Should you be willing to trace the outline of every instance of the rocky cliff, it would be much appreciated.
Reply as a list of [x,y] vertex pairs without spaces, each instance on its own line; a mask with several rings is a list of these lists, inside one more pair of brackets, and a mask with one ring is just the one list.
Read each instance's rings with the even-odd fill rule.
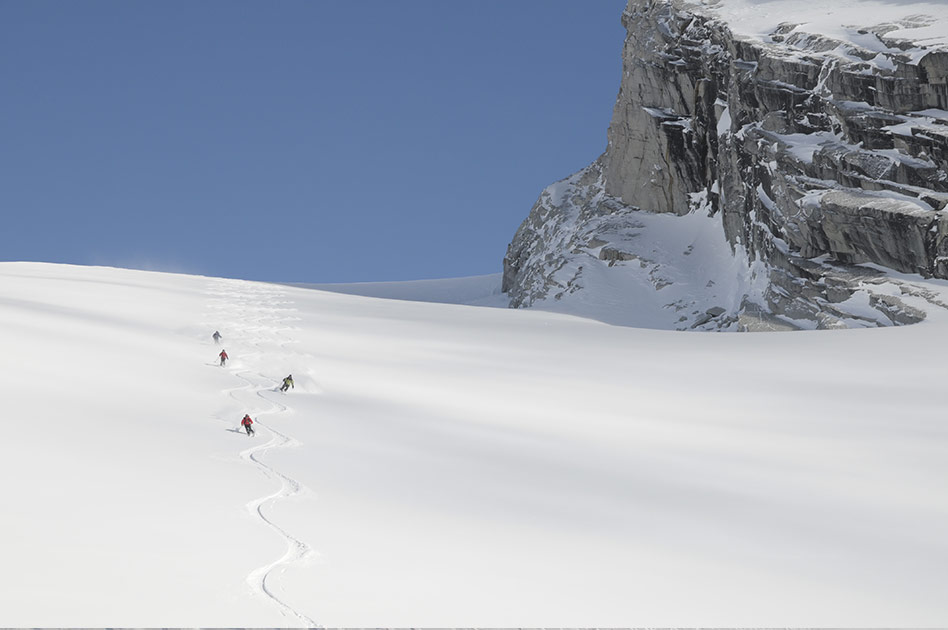
[[504,286],[513,306],[610,303],[617,323],[675,328],[738,330],[892,325],[920,321],[931,298],[910,280],[914,276],[948,278],[948,45],[938,42],[922,45],[910,37],[937,22],[940,17],[910,12],[899,20],[878,21],[871,13],[851,17],[860,24],[844,26],[829,35],[810,28],[803,15],[787,15],[767,32],[749,35],[736,28],[719,1],[631,0],[621,18],[628,32],[623,51],[623,76],[604,153],[593,165],[545,190],[511,242],[504,263]]

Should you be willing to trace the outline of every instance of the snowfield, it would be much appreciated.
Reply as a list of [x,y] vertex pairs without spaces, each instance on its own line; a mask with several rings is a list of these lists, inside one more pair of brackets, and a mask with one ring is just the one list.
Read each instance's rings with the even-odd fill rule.
[[[948,621],[948,423],[945,410],[947,319],[942,310],[916,326],[853,330],[742,334],[683,333],[622,327],[557,313],[385,299],[272,284],[116,269],[0,262],[0,385],[5,413],[0,595],[0,626],[875,626],[942,626]],[[244,412],[257,419],[255,438],[237,427]],[[284,395],[276,386],[290,372],[297,386]],[[928,289],[948,296],[948,282],[927,282]],[[221,347],[232,357],[224,368],[217,364]]]

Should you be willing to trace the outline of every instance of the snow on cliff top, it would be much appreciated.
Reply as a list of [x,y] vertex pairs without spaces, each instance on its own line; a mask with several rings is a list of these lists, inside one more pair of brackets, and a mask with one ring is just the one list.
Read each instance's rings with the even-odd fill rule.
[[[773,38],[774,33],[785,38],[784,42],[797,47],[806,48],[815,44],[810,38],[793,38],[794,33],[823,36],[869,51],[889,55],[907,55],[910,62],[915,63],[934,48],[948,49],[948,2],[919,2],[912,0],[838,0],[816,3],[811,0],[698,0],[688,5],[701,7],[728,24],[734,33],[769,43],[782,40]],[[914,46],[906,50],[895,46],[895,42],[909,42]],[[810,51],[827,53],[840,52],[835,50]],[[879,58],[881,65],[885,65],[884,59]]]

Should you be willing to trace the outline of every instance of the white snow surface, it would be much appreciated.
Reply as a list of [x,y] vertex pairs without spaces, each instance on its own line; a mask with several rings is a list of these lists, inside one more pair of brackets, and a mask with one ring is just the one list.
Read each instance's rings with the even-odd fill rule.
[[[279,285],[149,272],[33,263],[0,263],[0,385],[5,414],[0,595],[0,626],[355,626],[940,626],[948,615],[948,423],[944,411],[944,346],[948,339],[948,318],[938,312],[914,326],[796,333],[700,334],[622,327],[557,313],[381,299]],[[258,420],[255,438],[237,430],[244,412]],[[289,372],[297,386],[284,395],[275,386]],[[928,282],[926,286],[946,299],[948,283]],[[232,358],[224,368],[216,360],[221,346]],[[215,328],[225,337],[219,347],[210,338]]]
[[[708,216],[703,205],[700,209],[683,216],[636,211],[627,212],[628,221],[617,231],[601,230],[595,233],[606,244],[577,248],[583,255],[573,256],[556,270],[554,278],[570,289],[534,302],[530,308],[594,319],[610,324],[670,330],[691,328],[694,320],[710,308],[718,307],[728,314],[736,313],[754,280],[743,253],[735,255],[726,239],[721,221]],[[611,263],[598,258],[603,247],[613,247],[628,251],[630,259]],[[708,328],[719,329],[721,323],[716,320],[707,324]]]
[[[915,62],[932,50],[948,48],[948,1],[890,0],[834,0],[830,2],[816,2],[812,0],[692,0],[693,4],[698,5],[728,24],[733,33],[770,43],[772,35],[782,23],[795,26],[784,34],[798,32],[828,37],[865,51],[879,52],[873,64],[883,68],[893,68],[886,56],[908,56]],[[866,30],[885,25],[885,38],[913,43],[915,47],[906,51],[887,45],[875,35]],[[845,49],[829,51],[833,55],[859,61]]]

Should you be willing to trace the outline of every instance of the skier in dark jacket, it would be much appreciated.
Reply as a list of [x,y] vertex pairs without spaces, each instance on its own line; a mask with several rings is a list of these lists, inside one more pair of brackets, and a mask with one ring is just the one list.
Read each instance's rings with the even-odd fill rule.
[[223,336],[218,332],[220,331],[215,331],[212,336],[216,344],[219,344],[220,340]]
[[249,415],[250,414],[246,414],[241,421],[241,424],[245,429],[248,436],[254,435],[255,431],[252,427],[253,421]]
[[295,389],[295,385],[291,374],[283,379],[282,387],[281,385],[280,391],[285,392],[291,387]]
[[227,359],[229,358],[226,352],[226,350],[222,350],[220,354],[219,353],[220,361],[220,366],[224,366]]

